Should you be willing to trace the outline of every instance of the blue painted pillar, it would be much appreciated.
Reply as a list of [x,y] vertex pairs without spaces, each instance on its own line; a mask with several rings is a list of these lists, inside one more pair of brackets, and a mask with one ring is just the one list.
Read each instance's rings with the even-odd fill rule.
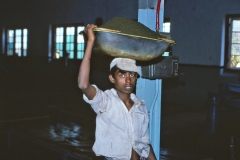
[[[158,160],[160,160],[160,137],[161,109],[161,105],[162,83],[162,79],[152,80],[140,78],[139,78],[137,82],[136,91],[137,96],[141,99],[144,99],[149,113],[149,131],[151,143],[156,156]],[[156,5],[154,5],[154,9],[151,9],[147,7],[145,8],[139,8],[138,13],[138,21],[153,30],[156,31],[156,11],[157,0],[152,0],[152,3],[155,3]],[[163,22],[164,4],[164,0],[162,0],[161,3],[160,11],[159,16],[159,22],[160,30],[158,31],[162,31]],[[148,2],[145,0],[140,0],[138,4]]]

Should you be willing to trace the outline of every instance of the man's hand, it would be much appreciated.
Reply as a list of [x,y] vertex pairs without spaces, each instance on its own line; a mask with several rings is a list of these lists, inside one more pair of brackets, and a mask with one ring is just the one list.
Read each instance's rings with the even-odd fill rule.
[[89,24],[85,27],[84,31],[88,39],[88,41],[95,41],[95,36],[93,32],[93,28],[96,28],[97,26],[93,24]]

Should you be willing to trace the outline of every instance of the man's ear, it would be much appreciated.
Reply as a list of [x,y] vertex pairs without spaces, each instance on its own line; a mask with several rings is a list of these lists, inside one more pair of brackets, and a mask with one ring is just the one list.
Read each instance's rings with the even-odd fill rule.
[[109,74],[109,79],[111,83],[115,83],[115,79],[113,78],[111,74]]

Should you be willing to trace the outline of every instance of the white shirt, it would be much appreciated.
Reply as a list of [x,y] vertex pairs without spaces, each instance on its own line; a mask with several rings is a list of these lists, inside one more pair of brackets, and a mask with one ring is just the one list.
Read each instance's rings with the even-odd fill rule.
[[132,148],[142,157],[147,158],[149,153],[150,147],[148,144],[150,144],[148,129],[148,122],[149,124],[148,113],[144,101],[139,101],[135,94],[131,93],[131,99],[133,100],[134,104],[129,111],[125,105],[118,96],[115,89],[107,90],[104,92],[97,87],[98,86],[93,85],[96,89],[96,96],[92,100],[88,100],[88,98],[84,95],[83,97],[86,102],[89,103],[97,115],[96,120],[96,129],[95,136],[96,140],[93,146],[93,150],[97,156],[103,156],[110,157],[117,160],[127,160],[131,158],[131,154]]

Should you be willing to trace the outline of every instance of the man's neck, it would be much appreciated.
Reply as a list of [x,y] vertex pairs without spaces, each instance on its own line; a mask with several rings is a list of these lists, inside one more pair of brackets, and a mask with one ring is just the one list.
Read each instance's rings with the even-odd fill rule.
[[131,98],[130,94],[122,94],[117,92],[119,98],[120,98],[127,108],[129,111],[131,109],[134,103]]

